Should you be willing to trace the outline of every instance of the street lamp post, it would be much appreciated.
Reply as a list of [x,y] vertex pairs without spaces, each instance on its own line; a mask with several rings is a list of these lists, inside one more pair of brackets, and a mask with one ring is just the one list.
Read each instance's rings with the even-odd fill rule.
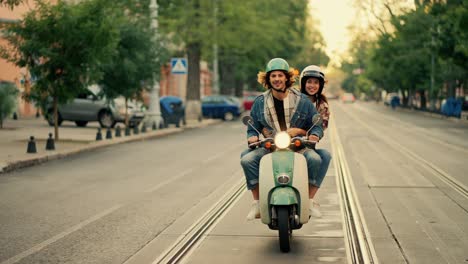
[[[160,86],[159,81],[156,77],[156,74],[153,74],[153,82],[154,80],[153,88],[150,93],[150,100],[149,109],[146,115],[145,122],[146,126],[152,126],[154,122],[159,129],[162,120],[160,109],[159,98]],[[151,28],[154,33],[154,42],[159,41],[158,32],[158,6],[156,0],[151,0],[149,5],[151,16]]]

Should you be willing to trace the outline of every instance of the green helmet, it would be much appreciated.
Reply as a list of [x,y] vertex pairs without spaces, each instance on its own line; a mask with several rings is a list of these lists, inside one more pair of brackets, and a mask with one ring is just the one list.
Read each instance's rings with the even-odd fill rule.
[[269,61],[266,67],[266,68],[265,72],[267,73],[276,70],[289,71],[289,64],[284,59],[280,58],[274,58]]

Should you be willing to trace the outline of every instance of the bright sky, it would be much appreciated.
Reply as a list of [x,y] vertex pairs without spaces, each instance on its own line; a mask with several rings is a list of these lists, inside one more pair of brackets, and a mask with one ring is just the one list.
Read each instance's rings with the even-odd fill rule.
[[309,8],[313,18],[320,20],[320,25],[319,27],[326,42],[327,46],[327,54],[331,57],[332,61],[337,61],[340,54],[344,53],[347,49],[350,38],[347,28],[352,22],[355,16],[355,11],[351,0],[309,0]]

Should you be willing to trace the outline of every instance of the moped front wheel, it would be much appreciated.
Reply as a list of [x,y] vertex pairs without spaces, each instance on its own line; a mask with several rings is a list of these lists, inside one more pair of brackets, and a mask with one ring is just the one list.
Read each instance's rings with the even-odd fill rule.
[[285,253],[290,251],[290,238],[291,230],[289,218],[289,212],[288,207],[282,206],[281,206],[277,208],[278,226],[279,236],[280,250]]

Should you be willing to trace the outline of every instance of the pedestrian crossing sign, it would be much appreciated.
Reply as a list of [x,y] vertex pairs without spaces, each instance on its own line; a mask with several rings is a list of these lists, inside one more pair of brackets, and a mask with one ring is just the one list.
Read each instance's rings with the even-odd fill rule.
[[171,73],[176,74],[187,74],[187,59],[185,58],[172,58],[171,61]]

